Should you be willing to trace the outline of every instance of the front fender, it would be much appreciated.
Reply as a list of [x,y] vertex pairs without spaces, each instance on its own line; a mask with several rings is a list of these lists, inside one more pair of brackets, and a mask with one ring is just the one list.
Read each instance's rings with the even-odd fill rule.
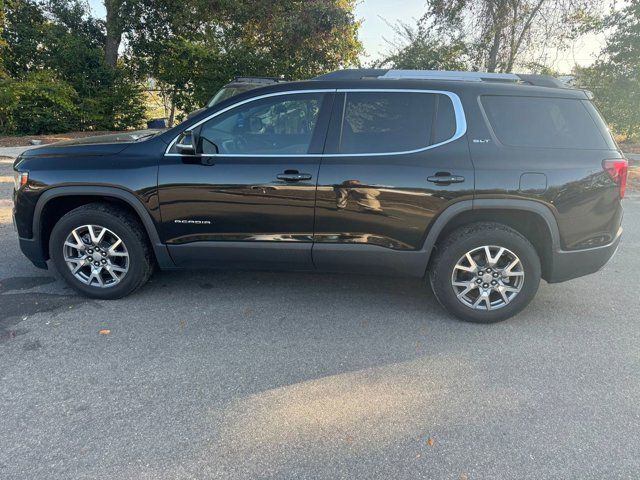
[[53,187],[47,190],[39,197],[34,210],[32,231],[34,245],[31,250],[37,250],[36,246],[39,245],[41,258],[45,258],[41,235],[42,235],[42,214],[48,202],[55,198],[77,196],[88,196],[108,199],[113,198],[124,202],[134,210],[144,227],[147,233],[158,263],[161,268],[171,268],[175,266],[169,255],[166,247],[160,240],[157,230],[157,226],[148,210],[139,198],[129,191],[117,187],[97,186],[67,186]]

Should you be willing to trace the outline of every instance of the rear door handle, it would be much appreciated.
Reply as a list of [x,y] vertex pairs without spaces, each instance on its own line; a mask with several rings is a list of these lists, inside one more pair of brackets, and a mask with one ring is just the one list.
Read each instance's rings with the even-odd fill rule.
[[430,182],[438,184],[442,184],[461,183],[465,181],[465,178],[462,176],[446,174],[444,175],[436,175],[428,177],[427,180]]
[[312,178],[312,174],[294,172],[290,172],[286,171],[288,172],[276,175],[279,180],[283,180],[289,182],[294,182],[306,180],[310,180]]

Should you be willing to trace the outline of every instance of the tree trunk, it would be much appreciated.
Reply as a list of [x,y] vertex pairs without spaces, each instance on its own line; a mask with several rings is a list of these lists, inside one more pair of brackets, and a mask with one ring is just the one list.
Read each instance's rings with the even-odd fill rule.
[[175,119],[176,107],[175,102],[172,95],[171,102],[171,104],[170,113],[168,121],[168,127],[171,128],[174,126]]
[[490,17],[489,23],[492,32],[491,45],[487,59],[487,63],[486,67],[488,72],[495,72],[498,67],[498,57],[500,52],[504,21],[504,7],[503,0],[494,0],[489,2],[489,11],[487,12]]
[[492,45],[489,54],[487,66],[487,71],[492,73],[496,71],[497,67],[497,59],[500,46],[500,39],[501,33],[497,26],[494,26],[495,30]]
[[121,41],[121,35],[113,35],[107,34],[105,45],[105,62],[108,66],[116,68],[118,57],[118,52]]
[[511,49],[507,65],[507,70],[505,70],[509,72],[512,70],[521,47],[523,40],[530,30],[532,26],[533,22],[536,17],[542,6],[546,0],[539,0],[537,4],[536,4],[527,18],[518,37],[515,41],[515,43]]
[[123,32],[123,22],[121,16],[121,8],[124,0],[104,0],[104,3],[106,11],[106,29],[105,52],[105,63],[110,66],[115,68],[117,64],[118,54]]

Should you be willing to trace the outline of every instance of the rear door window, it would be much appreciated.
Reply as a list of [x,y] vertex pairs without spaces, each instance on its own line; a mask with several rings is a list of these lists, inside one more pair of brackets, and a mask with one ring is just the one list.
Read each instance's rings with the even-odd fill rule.
[[528,147],[595,149],[608,149],[607,144],[590,114],[581,100],[575,99],[519,96],[482,96],[482,104],[496,136],[503,145]]
[[[453,107],[449,97],[441,94],[402,92],[347,92],[345,100],[341,131],[337,153],[350,154],[383,153],[406,152],[425,148],[433,144],[448,140],[456,133],[456,121]],[[437,114],[438,110],[442,112],[442,119]]]

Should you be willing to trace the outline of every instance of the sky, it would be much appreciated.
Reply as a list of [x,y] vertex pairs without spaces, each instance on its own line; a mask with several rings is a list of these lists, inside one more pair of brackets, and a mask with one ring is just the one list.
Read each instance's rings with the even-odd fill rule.
[[[362,21],[359,37],[364,46],[366,54],[361,59],[366,64],[381,58],[388,49],[387,40],[394,40],[393,25],[400,21],[411,24],[424,14],[425,0],[360,0],[355,10],[356,18]],[[559,52],[552,52],[553,61],[551,66],[562,73],[569,73],[575,64],[583,66],[591,64],[595,56],[604,47],[604,39],[602,35],[590,35],[576,42],[570,50]],[[96,16],[104,17],[105,12],[102,0],[89,0],[92,12]],[[607,5],[609,0],[602,2]]]

